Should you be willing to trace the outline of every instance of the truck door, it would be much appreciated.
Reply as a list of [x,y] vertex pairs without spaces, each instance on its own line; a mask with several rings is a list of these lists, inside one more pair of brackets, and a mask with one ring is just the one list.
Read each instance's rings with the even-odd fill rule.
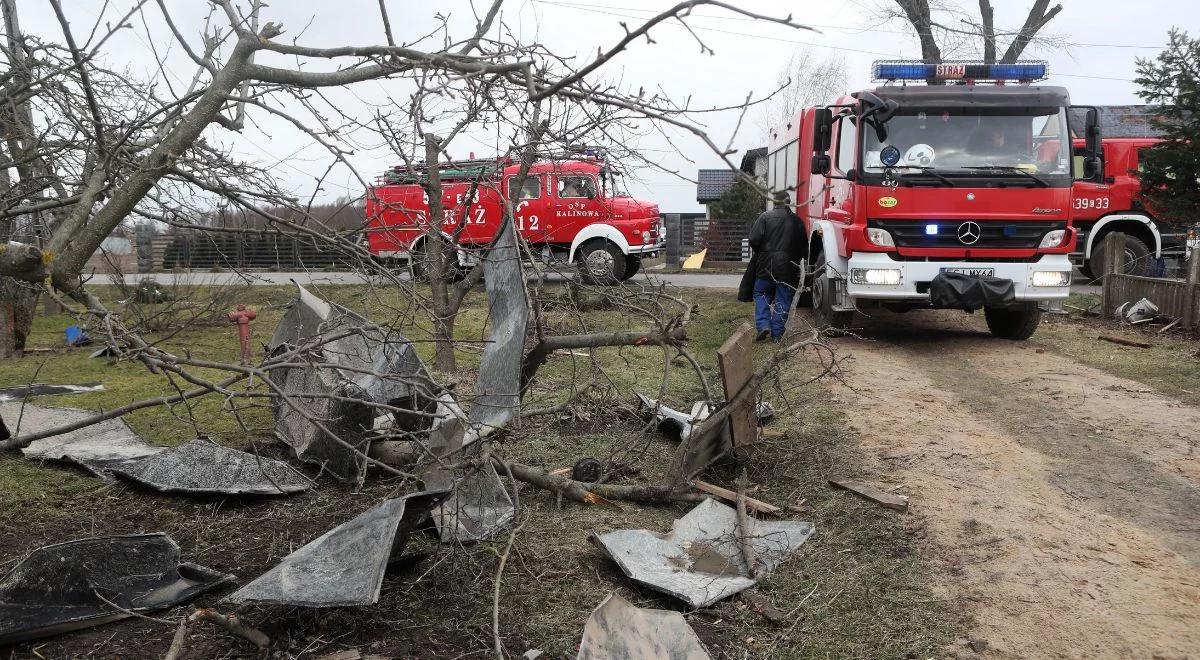
[[832,221],[847,224],[851,223],[853,216],[853,185],[845,177],[850,170],[856,168],[857,132],[853,115],[845,114],[834,120],[831,160],[831,173],[840,178],[829,178],[824,183],[826,188],[823,217]]
[[[551,210],[551,198],[549,194],[547,183],[548,176],[531,174],[526,177],[522,188],[514,197],[510,187],[515,177],[511,176],[506,179],[506,188],[514,205],[514,218],[519,232],[531,243],[541,242],[538,236],[545,218],[549,217]],[[494,226],[499,227],[499,217]]]
[[[1092,222],[1109,213],[1111,206],[1110,186],[1108,180],[1110,169],[1115,164],[1114,159],[1115,154],[1111,153],[1109,144],[1104,144],[1101,154],[1101,165],[1093,178],[1076,180],[1073,185],[1072,219],[1076,222]],[[1082,172],[1086,148],[1082,141],[1075,141],[1073,148],[1073,167],[1075,172]]]
[[542,228],[543,235],[566,240],[561,242],[567,242],[584,227],[600,220],[605,210],[602,201],[599,197],[599,190],[595,176],[588,174],[559,174],[555,175],[555,208],[552,226]]

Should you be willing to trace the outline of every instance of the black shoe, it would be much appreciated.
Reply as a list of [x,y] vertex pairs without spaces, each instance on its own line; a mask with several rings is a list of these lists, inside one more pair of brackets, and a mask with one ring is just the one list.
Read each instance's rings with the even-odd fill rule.
[[771,331],[768,329],[762,329],[764,330],[759,330],[755,339],[756,342],[760,342],[767,341],[771,336]]

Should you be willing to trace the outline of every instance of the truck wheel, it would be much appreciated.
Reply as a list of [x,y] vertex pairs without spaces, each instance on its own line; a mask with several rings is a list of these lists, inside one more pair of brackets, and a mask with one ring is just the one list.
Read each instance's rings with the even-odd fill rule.
[[1017,341],[1023,341],[1029,339],[1039,326],[1042,316],[1042,311],[1035,305],[1029,305],[1018,308],[985,308],[985,320],[990,331],[995,337]]
[[[1150,249],[1140,238],[1124,233],[1125,238],[1124,273],[1130,275],[1144,276],[1149,273],[1150,263]],[[1108,238],[1122,232],[1111,232],[1101,241],[1094,246],[1089,265],[1090,272],[1096,276],[1102,276],[1107,273],[1107,265],[1104,260]]]
[[619,283],[623,278],[626,267],[626,257],[616,245],[604,239],[594,239],[583,244],[578,250],[576,259],[580,275],[585,283],[600,285],[611,285]]
[[633,255],[627,255],[625,258],[625,270],[621,281],[626,281],[632,278],[640,271],[642,262],[641,258]]
[[834,283],[827,273],[825,256],[823,252],[819,252],[814,260],[814,270],[811,295],[811,303],[814,311],[814,315],[819,325],[835,330],[844,330],[851,326],[853,319],[853,312],[843,311],[835,311],[833,307],[835,296],[835,287]]

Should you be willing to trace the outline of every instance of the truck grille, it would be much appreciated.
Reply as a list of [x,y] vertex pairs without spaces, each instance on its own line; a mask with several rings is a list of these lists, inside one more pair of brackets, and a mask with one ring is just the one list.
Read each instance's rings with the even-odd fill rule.
[[[898,247],[945,248],[1036,248],[1047,233],[1054,230],[1066,229],[1066,221],[1045,221],[949,220],[868,220],[868,227],[886,229]],[[970,243],[959,240],[959,229],[965,222],[974,222],[978,227],[979,239]],[[936,229],[931,233],[931,227]]]

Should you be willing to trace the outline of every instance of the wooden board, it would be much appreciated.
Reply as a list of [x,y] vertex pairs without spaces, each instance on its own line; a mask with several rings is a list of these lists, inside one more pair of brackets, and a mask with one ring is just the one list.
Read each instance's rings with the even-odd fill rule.
[[[755,333],[754,327],[748,323],[743,323],[726,341],[718,350],[717,354],[726,401],[730,401],[753,376],[752,345]],[[757,423],[755,417],[756,393],[746,398],[729,412],[729,426],[732,445],[734,449],[754,443],[757,439]]]
[[[736,501],[737,493],[731,490],[706,482],[697,479],[692,482],[693,486],[701,491],[718,497],[732,503]],[[746,496],[745,500],[747,509],[762,514],[778,514],[781,508],[760,500]]]
[[908,497],[889,493],[862,482],[850,480],[829,480],[830,485],[849,491],[859,496],[877,503],[887,508],[903,511],[907,509],[908,503]]

